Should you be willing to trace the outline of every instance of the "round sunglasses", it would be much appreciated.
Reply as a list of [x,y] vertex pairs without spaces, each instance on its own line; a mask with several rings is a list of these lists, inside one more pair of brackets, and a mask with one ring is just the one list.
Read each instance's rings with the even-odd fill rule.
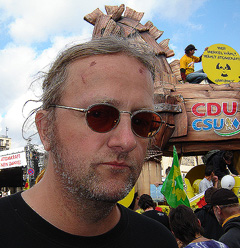
[[101,103],[99,104],[95,104],[90,106],[86,109],[71,107],[60,105],[50,105],[49,107],[59,108],[77,111],[85,113],[86,121],[88,125],[93,131],[101,133],[105,133],[110,131],[116,127],[120,121],[120,113],[126,113],[130,114],[131,120],[131,127],[134,134],[139,137],[144,138],[150,138],[157,134],[161,127],[163,122],[159,114],[153,111],[149,110],[139,110],[132,113],[128,111],[120,111],[115,107],[109,104],[105,103]]

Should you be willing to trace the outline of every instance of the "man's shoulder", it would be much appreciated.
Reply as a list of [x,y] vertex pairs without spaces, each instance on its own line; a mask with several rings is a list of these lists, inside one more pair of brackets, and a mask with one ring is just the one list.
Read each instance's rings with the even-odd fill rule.
[[239,230],[236,228],[232,228],[230,229],[220,237],[219,241],[229,246],[230,247],[240,247],[240,230]]
[[187,56],[185,53],[181,58],[180,61],[186,60]]

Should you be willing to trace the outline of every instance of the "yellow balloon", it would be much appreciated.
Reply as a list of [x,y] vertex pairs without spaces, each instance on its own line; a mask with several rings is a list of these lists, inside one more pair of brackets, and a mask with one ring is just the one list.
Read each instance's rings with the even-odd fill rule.
[[133,188],[126,197],[119,201],[118,203],[128,208],[131,204],[133,200],[135,192],[135,187],[133,187]]

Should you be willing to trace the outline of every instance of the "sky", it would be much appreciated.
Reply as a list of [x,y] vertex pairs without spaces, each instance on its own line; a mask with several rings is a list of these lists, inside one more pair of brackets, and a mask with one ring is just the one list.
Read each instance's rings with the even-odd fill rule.
[[[133,0],[90,0],[86,1],[78,0],[43,0],[39,1],[27,0],[0,0],[0,135],[8,135],[12,140],[12,149],[24,146],[28,143],[22,136],[22,126],[25,119],[33,108],[38,107],[39,104],[30,102],[23,108],[25,102],[31,99],[37,99],[41,94],[41,82],[35,80],[41,72],[46,72],[50,65],[61,50],[72,44],[81,43],[90,40],[93,29],[92,25],[83,20],[83,17],[98,8],[105,13],[104,5],[118,5],[123,4],[137,11],[145,13],[140,23],[144,24],[150,20],[160,30],[164,31],[163,35],[156,41],[160,42],[165,39],[170,39],[169,47],[175,51],[175,56],[170,58],[169,62],[174,59],[180,59],[184,54],[185,47],[190,44],[194,44],[197,49],[195,55],[200,56],[206,47],[216,44],[224,44],[230,46],[240,54],[240,0]],[[33,136],[31,143],[39,144],[38,136]],[[26,137],[34,132],[30,127]],[[201,69],[201,63],[194,68]]]

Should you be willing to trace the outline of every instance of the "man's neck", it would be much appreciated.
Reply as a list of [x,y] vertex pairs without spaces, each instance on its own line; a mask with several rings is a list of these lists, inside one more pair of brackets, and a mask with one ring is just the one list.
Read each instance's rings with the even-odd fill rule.
[[119,209],[116,205],[97,201],[82,199],[81,202],[73,200],[71,197],[66,197],[61,189],[60,185],[53,181],[54,179],[50,180],[47,172],[41,181],[36,185],[30,189],[22,193],[22,197],[28,205],[44,219],[56,227],[68,233],[81,236],[94,236],[102,234],[110,230],[119,222],[121,214]]

